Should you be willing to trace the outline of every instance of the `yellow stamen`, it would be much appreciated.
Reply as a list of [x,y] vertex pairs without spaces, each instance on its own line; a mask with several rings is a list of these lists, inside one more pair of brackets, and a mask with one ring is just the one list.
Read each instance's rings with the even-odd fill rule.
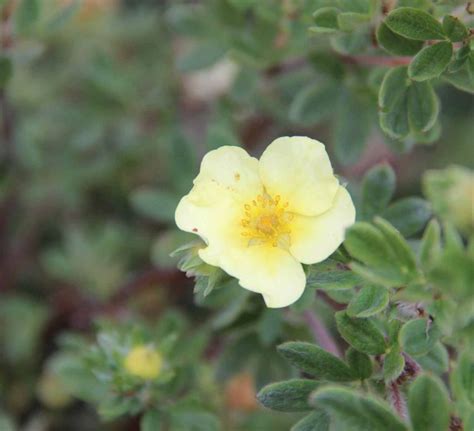
[[259,195],[251,201],[253,207],[249,204],[245,204],[243,213],[244,217],[241,221],[241,226],[243,227],[242,236],[248,238],[248,246],[268,244],[273,247],[280,247],[286,249],[290,246],[290,235],[291,231],[289,223],[293,218],[293,214],[289,213],[286,209],[290,205],[286,201],[283,206],[279,206],[281,199],[281,195],[271,196],[266,191],[263,195]]

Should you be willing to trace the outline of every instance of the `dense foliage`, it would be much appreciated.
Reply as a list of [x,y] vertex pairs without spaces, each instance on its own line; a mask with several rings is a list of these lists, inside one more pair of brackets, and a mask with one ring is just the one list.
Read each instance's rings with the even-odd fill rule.
[[[0,431],[25,430],[259,431],[392,430],[435,431],[474,430],[474,162],[472,146],[474,133],[474,2],[451,0],[231,0],[174,1],[104,0],[0,0]],[[326,261],[304,267],[308,283],[301,299],[285,309],[268,309],[259,295],[241,288],[235,279],[198,258],[202,242],[176,228],[173,214],[180,198],[189,191],[204,153],[225,145],[241,146],[258,156],[275,137],[304,134],[325,143],[341,182],[347,185],[357,209],[357,221],[346,233],[344,244]]]

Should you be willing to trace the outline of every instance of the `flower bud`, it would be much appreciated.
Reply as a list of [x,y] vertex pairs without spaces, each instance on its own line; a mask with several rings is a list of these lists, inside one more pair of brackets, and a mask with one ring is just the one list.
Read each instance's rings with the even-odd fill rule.
[[432,170],[427,172],[424,178],[424,187],[425,193],[431,202],[435,213],[446,220],[451,222],[461,231],[466,234],[470,234],[474,232],[474,213],[473,209],[474,197],[474,172],[466,168],[459,166],[452,166],[443,170]]
[[134,376],[144,379],[154,379],[159,375],[163,365],[163,359],[159,352],[148,346],[142,345],[132,348],[125,358],[124,362],[124,366],[128,373]]

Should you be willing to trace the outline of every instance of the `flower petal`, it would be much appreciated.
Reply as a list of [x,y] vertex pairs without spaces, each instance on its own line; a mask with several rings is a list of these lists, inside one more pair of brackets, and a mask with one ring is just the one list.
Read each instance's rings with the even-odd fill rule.
[[178,204],[175,214],[175,220],[177,225],[181,230],[197,234],[203,238],[208,245],[212,245],[215,252],[219,253],[227,248],[244,246],[245,242],[241,234],[241,221],[244,203],[262,192],[263,188],[258,172],[258,161],[247,154],[245,150],[238,147],[224,146],[207,154],[202,160],[200,172],[194,181],[194,186],[188,195],[184,196]]
[[258,160],[250,156],[244,149],[234,146],[222,146],[215,150],[211,151],[205,155],[201,163],[200,172],[194,181],[194,184],[212,182],[220,186],[222,190],[221,193],[230,192],[233,197],[239,200],[247,201],[253,199],[263,191],[258,168]]
[[280,248],[263,245],[229,249],[225,253],[218,255],[209,247],[200,251],[200,257],[206,262],[219,266],[230,275],[238,279],[241,286],[248,290],[260,293],[263,295],[267,307],[274,308],[285,307],[297,301],[304,291],[306,280],[302,265],[286,251]]
[[333,253],[344,240],[345,229],[354,223],[355,219],[355,209],[351,198],[348,192],[344,187],[340,186],[338,190],[332,207],[322,215],[311,217],[303,216],[295,214],[292,224],[291,241],[290,252],[297,260],[305,264],[311,264],[323,261]]
[[264,152],[260,160],[259,169],[261,179],[268,192],[272,195],[280,195],[283,201],[289,202],[289,211],[308,216],[321,214],[330,208],[339,185],[337,178],[334,176],[331,164],[323,144],[315,140],[305,137],[282,137],[273,141]]
[[208,244],[212,245],[218,254],[224,249],[241,245],[242,239],[238,234],[239,224],[238,220],[241,215],[241,206],[228,194],[222,193],[221,187],[214,183],[210,182],[204,182],[195,185],[189,194],[182,198],[177,207],[175,214],[175,220],[178,228],[184,231],[197,234]]

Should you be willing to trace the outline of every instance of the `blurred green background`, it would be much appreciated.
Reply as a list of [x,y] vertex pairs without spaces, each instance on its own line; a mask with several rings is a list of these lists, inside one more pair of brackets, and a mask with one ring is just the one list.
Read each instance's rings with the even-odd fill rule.
[[[326,40],[308,34],[312,11],[322,2],[315,0],[207,0],[203,1],[115,0],[45,0],[38,2],[2,0],[1,36],[2,54],[10,59],[14,67],[8,83],[6,67],[2,68],[0,151],[0,393],[0,431],[9,430],[12,423],[24,430],[135,430],[139,426],[134,418],[102,425],[91,406],[71,399],[67,384],[53,372],[55,355],[63,349],[65,334],[93,340],[98,319],[116,322],[139,320],[153,324],[169,309],[180,309],[191,328],[205,327],[212,310],[194,306],[193,282],[176,269],[177,259],[168,255],[190,237],[176,229],[173,212],[180,197],[189,191],[203,153],[223,145],[240,145],[257,157],[276,136],[305,134],[326,144],[336,170],[356,195],[361,177],[372,165],[384,161],[392,165],[398,175],[398,194],[420,194],[422,172],[455,164],[474,167],[474,96],[441,84],[436,87],[442,103],[441,134],[434,143],[412,146],[412,141],[394,142],[384,137],[376,125],[377,74],[369,68],[346,64],[343,55],[329,52]],[[263,411],[254,400],[255,389],[279,376],[288,378],[288,370],[261,352],[261,364],[243,361],[213,379],[212,374],[229,334],[217,332],[203,354],[201,362],[210,377],[199,384],[216,398],[210,401],[230,430],[286,430],[295,418]],[[335,145],[335,130],[347,120],[339,114],[347,99],[346,88],[356,89],[366,108],[367,128],[354,123],[353,138],[362,142],[353,155]],[[277,371],[264,370],[270,361]],[[311,98],[316,85],[319,97]]]

